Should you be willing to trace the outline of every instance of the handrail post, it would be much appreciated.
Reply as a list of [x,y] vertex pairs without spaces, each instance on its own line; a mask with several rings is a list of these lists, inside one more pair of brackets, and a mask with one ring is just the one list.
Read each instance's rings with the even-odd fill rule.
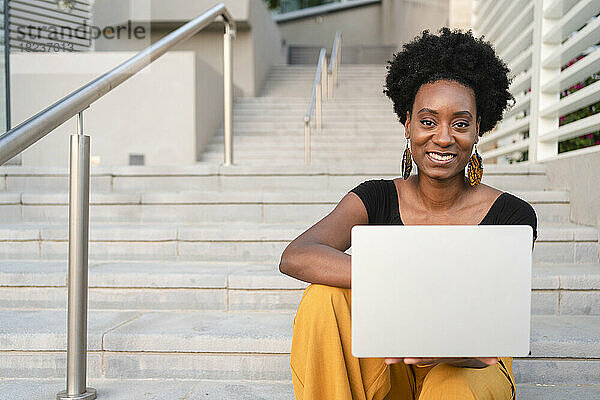
[[305,126],[305,164],[308,165],[311,163],[311,134],[310,123],[310,119],[306,118],[305,118],[304,122]]
[[78,113],[78,133],[70,136],[70,183],[69,206],[69,242],[68,305],[67,354],[67,389],[56,394],[58,400],[76,399],[81,400],[91,400],[96,399],[96,390],[86,386],[87,340],[88,267],[89,198],[89,179],[90,137],[83,134],[83,110]]
[[321,130],[322,128],[322,107],[324,98],[327,96],[327,59],[326,55],[323,59],[323,62],[321,70],[320,89],[320,101],[319,105],[320,109],[320,122],[319,120],[320,125],[318,129]]
[[320,131],[322,127],[322,81],[317,85],[316,104],[316,128],[319,132]]
[[328,82],[327,83],[327,98],[331,99],[333,98],[334,88],[338,83],[337,79],[337,75],[339,63],[341,52],[341,46],[342,36],[341,31],[337,31],[335,35],[330,58],[330,64],[327,69]]
[[338,70],[340,62],[341,52],[341,45],[342,39],[340,34],[339,39],[338,46],[336,55],[336,59],[334,65],[333,76],[335,87],[338,87]]
[[233,70],[233,61],[232,40],[235,35],[235,31],[231,27],[230,23],[225,23],[225,31],[223,44],[224,48],[223,55],[223,69],[224,91],[224,165],[233,165]]

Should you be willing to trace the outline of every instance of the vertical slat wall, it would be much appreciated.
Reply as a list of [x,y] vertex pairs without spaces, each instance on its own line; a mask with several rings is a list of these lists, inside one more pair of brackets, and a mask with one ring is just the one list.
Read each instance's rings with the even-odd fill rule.
[[87,51],[91,49],[90,31],[91,9],[90,0],[83,0],[73,1],[73,7],[59,7],[57,0],[7,0],[9,5],[10,47],[11,52],[20,51],[46,52]]
[[[515,105],[506,112],[502,121],[494,130],[481,138],[478,146],[484,159],[501,163],[526,160],[539,161],[550,159],[558,156],[560,142],[585,135],[589,138],[600,136],[600,109],[596,103],[600,102],[600,0],[473,0],[472,23],[474,34],[478,36],[482,35],[494,45],[497,53],[508,65],[514,78],[510,89],[516,100]],[[592,142],[591,147],[562,153],[561,156],[600,150],[600,146]]]
[[0,132],[4,132],[9,129],[8,123],[9,117],[7,108],[7,104],[9,101],[7,90],[6,58],[5,49],[5,24],[4,7],[5,5],[4,0],[0,0]]

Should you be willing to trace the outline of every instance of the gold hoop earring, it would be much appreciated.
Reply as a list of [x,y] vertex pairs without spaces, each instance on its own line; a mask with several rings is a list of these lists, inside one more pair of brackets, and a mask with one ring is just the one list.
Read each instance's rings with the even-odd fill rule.
[[469,184],[473,187],[479,185],[481,181],[483,173],[483,168],[482,159],[480,155],[478,154],[476,144],[475,145],[475,152],[470,158],[468,165],[468,178]]
[[408,179],[410,175],[412,168],[412,156],[411,151],[409,145],[409,139],[407,138],[406,148],[405,149],[402,160],[402,175],[404,180]]

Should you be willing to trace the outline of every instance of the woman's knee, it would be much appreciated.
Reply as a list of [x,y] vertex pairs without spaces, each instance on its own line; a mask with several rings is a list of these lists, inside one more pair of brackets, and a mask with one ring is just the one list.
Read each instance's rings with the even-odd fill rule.
[[350,314],[350,289],[312,283],[304,291],[294,321],[294,325],[300,314],[303,320],[310,319],[323,320],[324,318],[329,319],[328,315],[332,317],[344,315],[347,312],[339,312],[347,310],[348,318]]
[[503,376],[496,366],[490,366],[480,369],[456,367],[446,364],[440,364],[430,370],[424,380],[419,400],[448,399],[466,399],[477,400],[512,399],[512,387],[509,380]]
[[455,367],[445,364],[439,364],[428,372],[424,380],[419,400],[450,399],[478,399],[475,395],[475,387],[473,377],[469,374],[469,370],[465,368]]
[[316,303],[320,304],[324,302],[330,302],[333,300],[343,299],[345,300],[349,298],[350,293],[350,289],[320,284],[312,283],[305,289],[302,298],[301,303]]

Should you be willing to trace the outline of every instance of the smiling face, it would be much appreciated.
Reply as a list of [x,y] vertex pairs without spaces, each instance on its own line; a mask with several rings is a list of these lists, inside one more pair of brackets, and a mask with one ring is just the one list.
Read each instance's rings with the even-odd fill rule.
[[412,119],[407,110],[407,119],[405,125],[405,136],[410,139],[412,155],[414,161],[418,168],[419,173],[435,179],[444,180],[455,177],[459,174],[464,175],[464,170],[470,158],[473,146],[478,141],[479,121],[475,122],[476,112],[475,96],[472,89],[457,82],[446,80],[439,80],[421,86],[416,94],[412,110]]

